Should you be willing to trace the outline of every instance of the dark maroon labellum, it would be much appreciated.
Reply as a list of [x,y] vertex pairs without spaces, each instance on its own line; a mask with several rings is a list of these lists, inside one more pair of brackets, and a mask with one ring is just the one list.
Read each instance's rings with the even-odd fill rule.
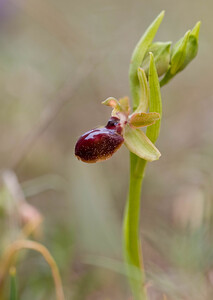
[[108,121],[106,126],[102,128],[99,128],[91,130],[82,135],[77,142],[75,148],[75,153],[76,157],[84,162],[93,163],[100,161],[105,160],[111,157],[120,147],[124,141],[122,134],[122,129],[119,118],[113,117]]

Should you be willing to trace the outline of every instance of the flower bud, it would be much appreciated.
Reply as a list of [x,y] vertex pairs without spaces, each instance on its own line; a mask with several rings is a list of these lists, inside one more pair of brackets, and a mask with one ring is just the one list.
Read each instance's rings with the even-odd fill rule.
[[199,38],[200,22],[198,22],[192,30],[189,36],[189,37],[186,48],[186,53],[184,62],[182,66],[179,71],[183,70],[196,56],[198,51]]
[[173,76],[180,71],[183,66],[186,57],[186,53],[187,45],[189,39],[190,31],[187,31],[183,38],[182,38],[173,46],[171,56],[171,66],[169,71]]
[[115,117],[111,117],[108,122],[106,126],[101,128],[97,128],[89,131],[82,135],[77,142],[75,148],[75,153],[76,157],[84,162],[93,163],[105,160],[111,157],[120,147],[124,141],[122,134],[122,127],[119,118]]
[[173,46],[171,53],[171,58],[170,67],[161,81],[160,84],[162,86],[168,83],[177,73],[181,71],[196,57],[198,50],[199,38],[199,34],[201,22],[198,22],[192,30],[193,31],[187,31],[185,35]]
[[152,52],[154,57],[154,61],[156,66],[157,72],[159,77],[163,75],[168,70],[170,61],[170,56],[171,42],[158,42],[154,43],[149,47],[144,59],[142,63],[142,67],[148,76],[150,58],[149,53]]

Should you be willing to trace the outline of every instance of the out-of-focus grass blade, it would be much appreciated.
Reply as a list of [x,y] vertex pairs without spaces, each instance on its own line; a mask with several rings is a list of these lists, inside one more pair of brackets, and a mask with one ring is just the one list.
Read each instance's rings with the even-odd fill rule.
[[9,300],[17,300],[17,290],[16,275],[16,271],[15,267],[11,267],[10,270],[10,293]]
[[130,271],[127,271],[126,265],[124,263],[117,260],[105,257],[101,257],[95,256],[95,257],[91,255],[86,257],[83,260],[84,263],[103,268],[105,268],[112,271],[113,272],[115,272],[124,276],[131,276],[131,278],[136,280],[141,281],[141,275],[142,271],[132,265],[129,265],[128,267]]

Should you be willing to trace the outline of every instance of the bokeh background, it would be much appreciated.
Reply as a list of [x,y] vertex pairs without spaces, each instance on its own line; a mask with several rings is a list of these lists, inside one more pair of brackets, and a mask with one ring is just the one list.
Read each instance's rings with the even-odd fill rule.
[[[212,76],[213,62],[212,58],[213,40],[212,13],[213,1],[188,1],[102,0],[61,1],[51,0],[0,0],[0,164],[2,170],[0,196],[0,254],[4,252],[5,247],[17,238],[20,224],[13,221],[18,212],[16,194],[11,192],[5,179],[5,170],[12,170],[17,178],[26,201],[40,212],[44,221],[39,227],[39,235],[33,237],[48,248],[59,266],[67,299],[78,300],[111,300],[130,299],[130,292],[123,269],[122,256],[122,220],[128,187],[128,152],[124,146],[108,161],[91,165],[80,162],[73,156],[76,139],[87,130],[106,123],[110,114],[110,109],[101,105],[101,101],[110,96],[118,97],[130,95],[128,83],[128,69],[132,50],[145,29],[162,9],[167,10],[156,39],[162,41],[176,41],[200,19],[202,22],[198,57],[180,74],[162,89],[163,115],[161,134],[157,144],[162,154],[161,160],[148,165],[142,191],[141,222],[141,233],[150,299],[195,300],[213,299],[213,143],[213,91]],[[17,272],[19,299],[27,300],[55,299],[53,283],[49,268],[39,254],[27,251],[18,261]]]

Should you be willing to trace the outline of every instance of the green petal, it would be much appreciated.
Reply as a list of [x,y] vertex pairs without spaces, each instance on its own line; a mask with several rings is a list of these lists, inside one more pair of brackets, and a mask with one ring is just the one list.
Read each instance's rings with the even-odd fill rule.
[[140,87],[140,99],[139,104],[135,112],[146,112],[148,110],[149,98],[149,91],[147,79],[146,75],[143,69],[139,67],[138,70],[138,76]]
[[[149,111],[152,112],[156,112],[160,114],[160,118],[162,115],[162,108],[161,95],[159,81],[157,72],[156,67],[154,62],[154,58],[152,53],[150,53],[150,59],[149,78],[149,87],[150,91],[149,106]],[[160,130],[161,120],[157,120],[155,124],[147,128],[146,134],[150,140],[154,143],[155,143],[159,135]]]
[[145,134],[144,132],[139,129],[134,129],[132,128],[128,125],[126,125],[124,133],[124,139],[126,147],[133,153],[137,155],[139,157],[144,159],[148,161],[151,161],[158,160],[161,155],[159,151],[154,145],[148,138]]
[[140,88],[138,76],[138,69],[141,65],[145,55],[155,36],[164,16],[164,11],[162,11],[148,28],[137,44],[132,55],[129,72],[130,84],[131,92],[133,100],[133,110],[134,110],[138,107],[140,100]]
[[148,126],[153,124],[158,120],[160,119],[160,114],[155,112],[150,112],[152,113],[133,113],[130,118],[129,123],[134,127],[141,127]]

